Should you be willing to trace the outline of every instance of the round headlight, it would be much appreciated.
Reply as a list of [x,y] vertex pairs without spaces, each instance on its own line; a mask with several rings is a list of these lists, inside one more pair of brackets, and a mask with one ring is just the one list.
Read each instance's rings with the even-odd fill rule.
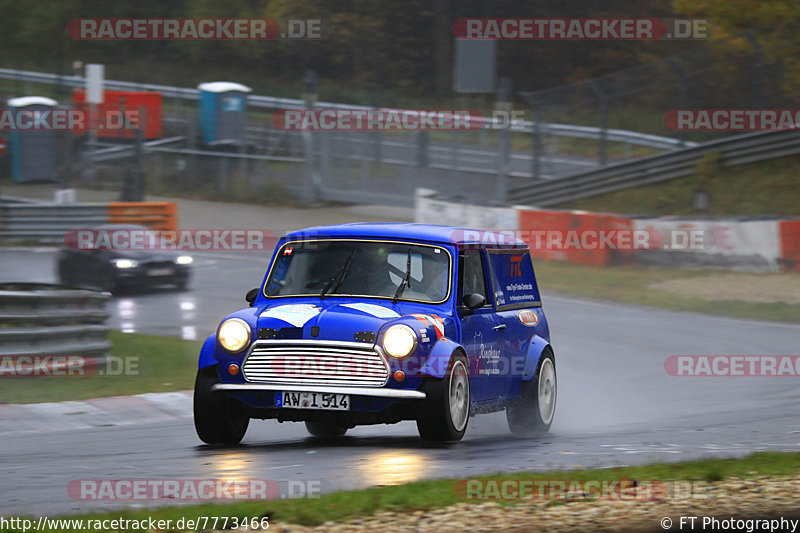
[[403,358],[411,354],[416,349],[417,343],[417,338],[415,332],[408,326],[402,324],[398,324],[390,327],[385,334],[383,338],[383,347],[387,354],[396,358]]
[[231,352],[236,352],[240,351],[248,345],[250,340],[250,327],[246,322],[238,318],[232,318],[223,322],[219,327],[217,335],[221,345],[227,350]]
[[186,255],[182,255],[175,258],[175,263],[183,265],[191,264],[193,262],[193,258],[190,256]]

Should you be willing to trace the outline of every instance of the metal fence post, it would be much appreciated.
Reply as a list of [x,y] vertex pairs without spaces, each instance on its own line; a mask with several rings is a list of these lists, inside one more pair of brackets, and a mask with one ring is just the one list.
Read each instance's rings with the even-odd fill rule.
[[535,180],[542,179],[541,172],[541,159],[543,146],[541,129],[542,115],[541,105],[538,102],[534,101],[532,102],[533,112],[532,148],[532,178]]
[[[320,176],[318,175],[315,163],[315,155],[316,143],[315,132],[311,131],[303,132],[303,136],[305,143],[307,177],[308,181],[309,201],[313,202],[317,201],[319,194],[319,186]],[[313,112],[317,96],[317,74],[312,70],[307,70],[303,77],[304,92],[303,98],[307,112]]]
[[[672,58],[665,58],[664,61],[667,65],[676,75],[679,81],[677,99],[677,109],[686,109],[688,105],[688,87],[687,78],[683,68]],[[679,131],[677,137],[680,143],[679,146],[683,147],[685,145],[687,138],[687,131]]]
[[498,180],[496,196],[496,200],[501,204],[505,202],[507,193],[507,175],[509,168],[511,115],[511,103],[510,99],[511,91],[511,80],[507,77],[501,77],[498,83],[497,90],[497,105],[498,109],[505,112],[508,120],[499,132],[499,138],[498,155],[499,159],[498,170]]
[[143,131],[138,128],[135,131],[134,146],[134,151],[132,159],[128,166],[120,195],[120,201],[127,202],[139,202],[143,201],[143,185],[142,180],[143,176],[142,167],[142,157]]
[[196,117],[188,117],[186,122],[187,128],[186,134],[187,138],[187,143],[190,153],[188,156],[188,163],[186,166],[185,170],[190,179],[196,179],[197,159],[195,152],[197,145],[197,126]]
[[592,78],[590,81],[590,85],[597,96],[598,100],[598,111],[600,119],[600,136],[598,142],[598,160],[601,167],[607,166],[607,161],[608,157],[607,150],[609,98],[600,86],[596,79]]
[[429,150],[430,140],[428,131],[423,129],[418,132],[417,137],[417,167],[423,168],[429,166]]
[[763,47],[753,35],[748,30],[740,32],[741,36],[752,46],[754,50],[753,73],[751,77],[753,86],[751,90],[752,100],[751,104],[755,109],[761,106],[764,71],[764,52]]

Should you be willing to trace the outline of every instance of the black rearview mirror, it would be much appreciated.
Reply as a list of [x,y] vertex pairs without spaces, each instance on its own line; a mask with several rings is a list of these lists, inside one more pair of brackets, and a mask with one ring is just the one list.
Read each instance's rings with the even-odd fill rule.
[[478,293],[469,293],[463,296],[463,303],[468,309],[473,310],[480,307],[484,306],[486,303],[486,298],[482,295]]
[[245,296],[245,300],[247,301],[250,306],[253,306],[256,299],[258,295],[259,289],[258,287],[251,289],[247,292]]

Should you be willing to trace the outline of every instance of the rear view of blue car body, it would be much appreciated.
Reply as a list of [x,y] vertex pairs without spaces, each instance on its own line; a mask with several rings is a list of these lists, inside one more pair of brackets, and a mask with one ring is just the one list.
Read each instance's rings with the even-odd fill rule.
[[415,224],[375,223],[315,227],[288,234],[279,241],[261,286],[247,293],[250,306],[224,317],[215,335],[207,337],[200,354],[194,400],[195,425],[200,439],[211,444],[235,444],[243,438],[251,418],[304,422],[312,436],[338,437],[357,425],[415,420],[423,440],[454,441],[464,436],[470,415],[505,410],[511,431],[526,436],[549,430],[554,415],[556,396],[555,359],[527,244],[505,235],[451,227]]

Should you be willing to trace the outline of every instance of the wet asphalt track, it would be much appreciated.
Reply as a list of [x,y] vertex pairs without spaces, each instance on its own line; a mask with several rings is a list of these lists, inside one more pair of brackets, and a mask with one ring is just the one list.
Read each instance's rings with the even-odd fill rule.
[[[278,480],[285,492],[289,480],[319,480],[322,491],[398,483],[430,477],[460,477],[504,471],[600,467],[716,456],[737,456],[759,450],[800,451],[800,378],[683,378],[667,376],[662,364],[670,354],[795,355],[800,349],[800,326],[678,313],[548,295],[545,287],[544,300],[556,353],[559,387],[556,418],[549,435],[535,440],[517,440],[508,433],[503,413],[473,417],[463,442],[433,447],[418,440],[414,423],[356,428],[339,442],[323,443],[308,437],[302,425],[254,420],[241,448],[217,449],[202,446],[194,433],[190,416],[169,422],[76,430],[0,434],[0,514],[58,514],[98,508],[122,507],[126,504],[73,501],[67,494],[66,485],[74,479],[167,478],[250,478]],[[243,305],[243,292],[260,281],[266,264],[260,256],[197,255],[196,276],[189,292],[162,291],[148,295],[126,295],[113,299],[113,327],[139,332],[202,339],[214,329],[222,315]],[[52,252],[12,251],[0,251],[0,281],[53,281]]]

